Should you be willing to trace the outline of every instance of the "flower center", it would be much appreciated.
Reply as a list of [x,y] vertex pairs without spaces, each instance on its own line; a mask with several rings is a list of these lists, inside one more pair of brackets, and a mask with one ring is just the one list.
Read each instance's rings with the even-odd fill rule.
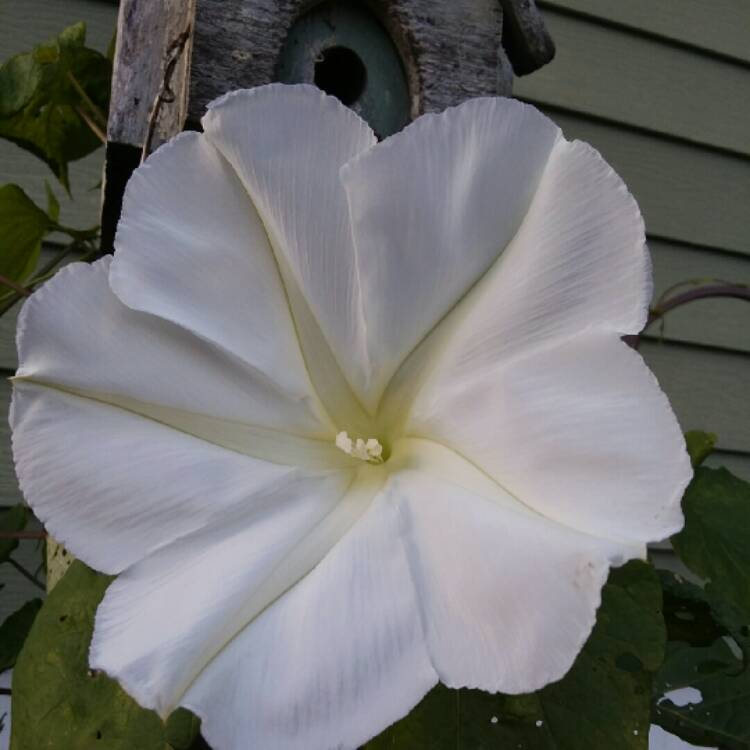
[[366,440],[361,438],[351,439],[345,430],[337,434],[335,441],[336,446],[345,453],[355,458],[374,464],[378,464],[383,463],[383,447],[379,441],[375,438],[370,438]]

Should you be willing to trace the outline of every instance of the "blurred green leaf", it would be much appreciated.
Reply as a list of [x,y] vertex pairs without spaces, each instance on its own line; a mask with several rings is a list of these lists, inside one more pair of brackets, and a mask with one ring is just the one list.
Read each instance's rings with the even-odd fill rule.
[[165,736],[169,746],[175,750],[190,750],[196,743],[199,738],[200,730],[200,719],[185,708],[178,708],[169,717],[166,723]]
[[648,743],[652,676],[663,660],[665,633],[661,609],[661,590],[657,576],[650,566],[640,562],[632,562],[612,572],[602,592],[602,603],[594,630],[571,670],[563,679],[534,694],[518,696],[495,695],[473,690],[454,691],[441,686],[434,689],[410,715],[367,744],[366,750],[413,750],[418,747],[433,750],[493,750],[522,747],[528,750],[580,750],[584,748],[607,748],[611,750],[646,750]]
[[47,200],[47,213],[50,219],[54,222],[58,222],[60,213],[60,205],[58,200],[48,181],[44,181]]
[[53,221],[16,185],[8,184],[0,187],[0,275],[17,283],[22,283],[32,274],[38,262],[43,237],[53,229]]
[[68,191],[68,162],[81,158],[100,146],[101,142],[86,122],[85,117],[96,119],[107,115],[112,64],[106,56],[85,46],[85,25],[80,23],[66,29],[57,37],[27,53],[16,55],[0,66],[0,136],[13,142],[45,161]]
[[669,641],[681,641],[694,646],[708,646],[718,638],[726,634],[727,630],[718,622],[704,591],[700,586],[685,580],[671,571],[659,570],[658,572],[663,591],[663,612]]
[[[18,504],[0,512],[0,531],[7,532],[18,532],[24,529],[28,520],[28,510],[23,504]],[[0,539],[0,563],[7,561],[18,545],[18,540],[14,539]]]
[[[725,640],[719,639],[709,646],[697,648],[681,643],[670,644],[664,667],[659,673],[655,689],[654,722],[688,742],[731,750],[746,750],[750,745],[750,673],[744,669],[742,660],[737,658]],[[684,705],[672,691],[688,687],[698,691],[694,700]]]
[[42,599],[34,599],[27,602],[18,610],[6,618],[0,626],[0,673],[11,668],[15,665],[19,653],[27,637],[36,616],[42,605]]
[[726,627],[750,656],[750,532],[750,484],[732,475],[728,470],[699,467],[683,498],[685,525],[682,531],[672,538],[673,547],[687,567],[707,583],[704,588],[708,602],[719,620]]
[[709,433],[701,431],[688,431],[685,435],[686,445],[693,467],[699,467],[703,462],[714,449],[718,439],[716,433]]
[[[653,720],[670,732],[689,742],[720,747],[726,750],[747,750],[750,746],[750,627],[750,485],[725,470],[699,467],[683,498],[685,525],[682,531],[672,538],[673,547],[686,566],[704,583],[703,587],[662,575],[665,588],[665,614],[670,615],[670,597],[680,601],[683,614],[690,613],[694,620],[672,628],[667,618],[670,640],[667,659],[655,682]],[[671,691],[683,688],[693,688],[693,700],[687,704]]]
[[[175,750],[168,744],[166,726],[154,712],[141,708],[110,678],[88,669],[88,652],[96,609],[111,579],[89,569],[77,560],[50,594],[37,616],[16,663],[13,682],[11,750],[163,750]],[[178,739],[186,737],[184,718],[176,718],[174,731]]]

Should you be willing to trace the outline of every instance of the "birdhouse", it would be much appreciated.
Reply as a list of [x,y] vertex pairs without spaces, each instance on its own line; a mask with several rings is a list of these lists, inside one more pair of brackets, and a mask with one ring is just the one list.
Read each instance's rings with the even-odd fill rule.
[[424,112],[438,111],[475,96],[511,95],[513,76],[531,73],[551,59],[555,49],[533,0],[327,0],[317,3],[301,0],[121,0],[109,125],[103,220],[103,250],[111,250],[124,184],[144,153],[186,127],[197,127],[207,103],[229,90],[256,86],[275,81],[312,84],[335,96],[365,119],[380,138],[390,135]]

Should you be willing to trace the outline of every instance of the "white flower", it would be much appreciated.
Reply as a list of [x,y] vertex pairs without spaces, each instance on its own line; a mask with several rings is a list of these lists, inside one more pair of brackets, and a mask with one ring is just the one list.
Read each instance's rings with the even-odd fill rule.
[[639,356],[619,340],[644,325],[650,293],[650,270],[640,214],[623,183],[591,147],[564,139],[556,126],[533,108],[507,99],[480,99],[418,121],[382,144],[353,112],[311,87],[275,85],[227,95],[210,106],[202,134],[184,133],[156,153],[133,176],[126,193],[114,260],[67,267],[26,303],[19,321],[19,357],[12,412],[14,455],[23,492],[50,532],[90,566],[118,576],[98,610],[90,664],[116,677],[139,702],[165,715],[181,704],[201,715],[206,738],[216,750],[321,750],[356,747],[410,710],[436,682],[513,693],[532,691],[565,674],[591,629],[609,567],[644,554],[645,544],[681,528],[679,501],[691,469],[669,404]]

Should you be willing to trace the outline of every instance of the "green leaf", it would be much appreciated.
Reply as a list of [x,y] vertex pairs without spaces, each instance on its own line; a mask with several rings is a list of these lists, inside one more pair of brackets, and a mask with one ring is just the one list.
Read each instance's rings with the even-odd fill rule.
[[[0,512],[0,531],[5,532],[18,532],[24,529],[28,520],[28,510],[23,504],[18,504]],[[18,545],[18,540],[14,539],[0,539],[0,563],[7,561]]]
[[702,464],[703,462],[714,449],[718,439],[717,434],[700,431],[689,431],[685,434],[686,446],[694,468]]
[[43,237],[52,230],[52,220],[16,185],[8,184],[0,187],[0,275],[20,284],[29,277],[34,270],[38,262]]
[[[743,662],[735,656],[725,640],[721,639],[706,647],[693,648],[681,643],[670,644],[666,661],[658,677],[655,692],[656,698],[653,715],[654,722],[688,742],[731,750],[747,750],[750,744],[750,673],[743,670]],[[676,705],[670,698],[671,691],[690,686],[700,692],[700,701],[683,706]]]
[[37,614],[42,605],[41,599],[34,599],[25,603],[19,610],[7,617],[0,627],[0,672],[12,668],[16,662],[17,658]]
[[107,115],[112,63],[102,54],[85,46],[85,25],[80,23],[66,29],[57,37],[27,53],[16,55],[0,66],[0,136],[13,142],[44,160],[65,187],[69,189],[67,164],[88,154],[100,146],[101,142],[81,115],[81,110],[95,120]]
[[88,669],[88,649],[93,629],[94,613],[112,578],[98,574],[77,560],[48,597],[34,623],[18,658],[14,672],[13,688],[11,750],[166,750],[170,750],[164,724],[154,712],[141,708],[112,680]]
[[47,213],[50,219],[54,222],[58,222],[60,213],[60,204],[48,181],[44,181],[47,200]]
[[706,581],[705,592],[708,601],[719,619],[739,641],[747,640],[750,621],[750,484],[734,476],[726,469],[712,469],[699,467],[683,498],[685,525],[682,531],[672,538],[673,547],[686,566],[698,576]]
[[699,586],[685,580],[673,572],[665,570],[658,570],[663,592],[663,613],[669,641],[680,641],[695,646],[708,646],[721,636],[727,634],[727,630],[719,622],[703,589]]
[[473,690],[454,691],[441,686],[432,691],[412,713],[366,745],[367,750],[412,750],[417,747],[435,750],[493,750],[522,747],[528,750],[580,750],[584,748],[607,748],[611,750],[646,750],[648,741],[652,674],[662,664],[665,638],[659,581],[653,569],[642,562],[632,562],[612,573],[602,592],[602,603],[594,630],[571,670],[562,680],[534,694],[518,696],[495,695]]
[[200,731],[200,719],[195,715],[186,709],[179,708],[171,714],[166,723],[165,735],[169,746],[175,750],[190,750],[196,743],[199,739]]

